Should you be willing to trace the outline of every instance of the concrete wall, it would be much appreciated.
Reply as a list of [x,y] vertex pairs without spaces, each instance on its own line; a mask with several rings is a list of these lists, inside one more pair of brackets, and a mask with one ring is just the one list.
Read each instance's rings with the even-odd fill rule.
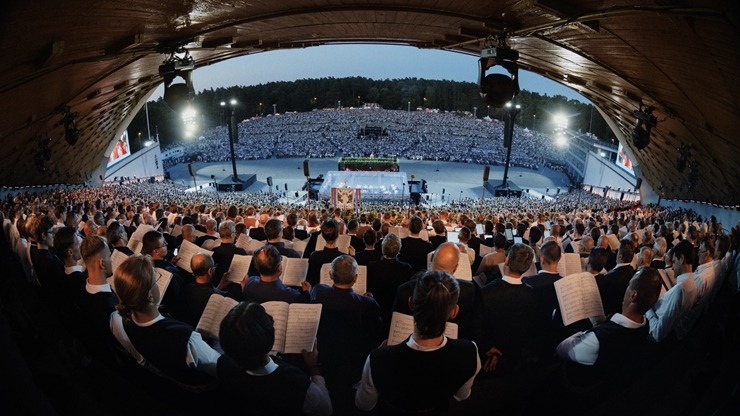
[[104,176],[106,181],[112,181],[116,177],[144,178],[155,177],[163,177],[163,171],[161,151],[159,146],[159,142],[155,142],[154,144],[137,152],[120,162],[108,168]]
[[587,185],[591,185],[597,187],[609,187],[613,189],[621,188],[623,190],[634,190],[637,179],[608,160],[600,157],[594,151],[589,151],[586,161],[585,173],[583,183]]

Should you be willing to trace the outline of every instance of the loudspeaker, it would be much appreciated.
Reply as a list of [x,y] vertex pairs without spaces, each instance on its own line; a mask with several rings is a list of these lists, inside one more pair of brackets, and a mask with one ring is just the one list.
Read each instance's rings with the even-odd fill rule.
[[308,159],[307,159],[303,161],[303,164],[304,176],[308,177],[310,176],[309,169],[309,163]]
[[288,189],[288,186],[286,182],[285,184],[285,191],[289,190]]
[[483,180],[485,182],[487,182],[489,179],[490,170],[490,166],[488,165],[486,165],[484,169]]
[[637,178],[636,184],[635,185],[635,189],[638,190],[640,189],[642,182],[642,178]]
[[272,178],[273,177],[269,176],[267,178],[267,183],[269,187],[272,187],[273,183]]
[[190,176],[193,176],[194,178],[193,166],[192,168],[192,163],[188,163],[188,169]]

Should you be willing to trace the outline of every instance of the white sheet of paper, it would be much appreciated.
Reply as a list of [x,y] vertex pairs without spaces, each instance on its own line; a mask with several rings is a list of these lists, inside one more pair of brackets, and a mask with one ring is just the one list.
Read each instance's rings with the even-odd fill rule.
[[192,273],[192,268],[191,270],[190,263],[192,258],[195,254],[202,253],[212,255],[213,253],[212,251],[199,247],[193,243],[187,240],[183,240],[179,250],[179,260],[176,265],[187,272]]
[[240,283],[244,277],[248,277],[248,271],[252,261],[252,255],[246,255],[234,254],[228,271],[229,273],[228,280],[235,283]]
[[[403,342],[413,333],[414,325],[413,316],[404,314],[397,312],[393,312],[389,332],[387,345],[396,345]],[[444,334],[449,338],[453,339],[457,339],[458,335],[458,325],[451,322],[447,322],[445,328]]]
[[604,312],[598,287],[594,278],[589,272],[582,272],[563,277],[554,283],[556,293],[562,316],[563,324],[566,326],[583,319],[598,316],[603,316]]
[[290,286],[300,286],[302,282],[306,279],[309,264],[308,263],[309,259],[305,258],[290,258],[283,256],[282,259],[283,271],[281,277],[280,277],[284,284]]

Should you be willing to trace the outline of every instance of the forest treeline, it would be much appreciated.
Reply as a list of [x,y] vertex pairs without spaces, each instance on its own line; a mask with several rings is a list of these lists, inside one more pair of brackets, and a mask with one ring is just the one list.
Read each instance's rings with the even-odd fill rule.
[[[237,120],[274,113],[310,111],[314,109],[358,107],[366,103],[378,103],[382,108],[414,111],[425,108],[457,112],[470,117],[503,119],[505,113],[502,109],[491,108],[480,98],[478,85],[474,83],[443,80],[431,80],[412,78],[376,80],[362,77],[330,78],[305,79],[288,82],[273,82],[251,86],[237,86],[204,90],[196,95],[193,102],[198,127],[201,131],[225,123],[220,102],[236,99],[238,103],[235,108]],[[561,113],[569,116],[569,128],[575,131],[591,132],[609,144],[615,137],[597,110],[591,105],[559,95],[553,96],[522,90],[513,101],[521,106],[521,110],[515,122],[519,125],[540,131],[552,131],[554,127],[552,120],[554,114]],[[183,121],[180,114],[175,114],[161,98],[148,103],[149,121],[152,135],[158,134],[162,146],[184,139]],[[137,137],[147,138],[147,121],[144,107],[130,123],[128,130],[133,150],[140,148]]]

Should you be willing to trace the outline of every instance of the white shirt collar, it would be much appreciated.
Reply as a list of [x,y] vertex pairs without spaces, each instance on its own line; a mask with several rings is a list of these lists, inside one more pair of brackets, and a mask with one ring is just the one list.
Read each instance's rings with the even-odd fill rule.
[[268,375],[274,372],[279,366],[273,361],[271,357],[268,357],[268,361],[263,367],[253,370],[247,370],[246,373],[250,375],[257,376],[263,376]]
[[522,283],[521,278],[516,278],[504,275],[502,278],[502,280],[510,284],[519,285],[523,284]]
[[442,342],[437,346],[427,347],[419,345],[414,339],[413,334],[405,344],[410,348],[419,351],[434,351],[439,349],[443,347],[447,344],[447,337],[443,336]]
[[616,313],[609,319],[619,325],[629,329],[634,329],[642,327],[646,325],[646,320],[644,314],[641,323],[634,322],[625,316],[620,313]]
[[95,294],[103,292],[112,292],[111,287],[109,283],[107,283],[100,285],[95,285],[88,282],[90,281],[86,281],[86,285],[85,286],[87,293],[91,294]]
[[157,322],[166,318],[160,314],[158,314],[155,318],[147,322],[145,322],[139,323],[132,319],[133,322],[138,326],[143,327],[147,327],[151,326]]
[[73,265],[75,266],[67,267],[65,265],[65,274],[68,275],[69,275],[75,272],[83,272],[83,267],[79,265]]

